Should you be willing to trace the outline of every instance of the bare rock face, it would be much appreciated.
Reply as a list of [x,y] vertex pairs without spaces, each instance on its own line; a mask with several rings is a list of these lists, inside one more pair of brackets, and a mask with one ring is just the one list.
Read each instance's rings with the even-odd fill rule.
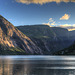
[[30,38],[29,38],[15,27],[8,21],[4,18],[5,17],[0,16],[0,44],[1,44],[8,47],[14,47],[14,48],[18,47],[25,51],[26,53],[31,54],[42,54],[41,49],[34,44]]

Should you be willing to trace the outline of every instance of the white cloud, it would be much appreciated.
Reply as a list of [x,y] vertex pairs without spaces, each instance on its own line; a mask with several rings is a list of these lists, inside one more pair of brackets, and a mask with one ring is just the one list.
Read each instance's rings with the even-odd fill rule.
[[68,31],[72,31],[75,30],[75,28],[71,28],[73,29],[68,29]]
[[[49,23],[44,23],[42,24],[47,25],[51,27],[59,27],[68,29],[68,31],[70,31],[75,30],[75,24],[59,24],[59,25],[55,23],[57,22],[52,19],[54,18],[50,18],[48,22]],[[59,21],[58,23],[60,23]]]
[[64,25],[60,25],[56,27],[60,27],[68,29],[68,31],[70,31],[75,30],[75,24],[62,24]]
[[73,24],[73,27],[75,27],[75,24]]
[[75,30],[75,24],[70,25],[72,24],[65,24],[57,26],[55,26],[54,22],[53,24],[51,24],[48,22],[49,23],[44,23],[42,24],[47,25],[51,27],[58,27],[69,29],[67,30],[70,31]]
[[32,3],[37,4],[41,4],[41,5],[46,3],[53,2],[59,3],[62,2],[67,2],[65,3],[70,2],[75,2],[75,0],[16,0],[16,2],[21,3],[28,4]]
[[68,20],[70,17],[70,15],[66,14],[59,19],[61,20]]
[[61,27],[65,27],[63,28],[71,26],[73,25],[70,24],[66,24],[62,25],[58,25]]
[[47,23],[42,23],[45,25],[49,25],[50,26],[49,22]]
[[50,17],[49,22],[53,22],[53,19],[51,18]]
[[51,25],[56,25],[55,22],[55,20],[52,24],[51,22]]
[[42,24],[47,25],[51,27],[56,25],[55,21],[52,19],[54,18],[50,18],[48,23],[44,23]]

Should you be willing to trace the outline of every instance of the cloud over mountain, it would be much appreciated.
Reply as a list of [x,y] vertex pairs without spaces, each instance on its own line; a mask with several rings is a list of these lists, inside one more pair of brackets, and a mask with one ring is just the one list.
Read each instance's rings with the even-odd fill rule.
[[70,17],[70,15],[66,14],[59,19],[61,20],[68,20]]
[[44,23],[42,24],[47,25],[51,27],[56,25],[56,22],[52,19],[54,18],[49,18],[48,23]]
[[75,0],[16,0],[16,2],[27,4],[33,3],[36,4],[43,4],[51,2],[54,2],[58,3],[63,2],[75,2]]
[[65,25],[61,25],[57,26],[60,27],[68,29],[70,31],[75,30],[75,24],[71,25],[72,24],[63,24]]

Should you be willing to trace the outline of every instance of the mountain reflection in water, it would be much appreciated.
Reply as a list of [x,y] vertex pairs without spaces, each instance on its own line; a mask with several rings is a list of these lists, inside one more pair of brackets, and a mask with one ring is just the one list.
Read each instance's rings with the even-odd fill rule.
[[0,75],[75,75],[75,57],[73,56],[0,56]]

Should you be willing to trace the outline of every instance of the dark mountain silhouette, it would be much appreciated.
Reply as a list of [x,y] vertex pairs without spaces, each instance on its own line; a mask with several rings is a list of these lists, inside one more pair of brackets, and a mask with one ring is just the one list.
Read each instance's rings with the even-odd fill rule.
[[57,55],[75,55],[75,41],[74,44],[73,44],[67,48],[64,49],[55,53],[52,54]]

